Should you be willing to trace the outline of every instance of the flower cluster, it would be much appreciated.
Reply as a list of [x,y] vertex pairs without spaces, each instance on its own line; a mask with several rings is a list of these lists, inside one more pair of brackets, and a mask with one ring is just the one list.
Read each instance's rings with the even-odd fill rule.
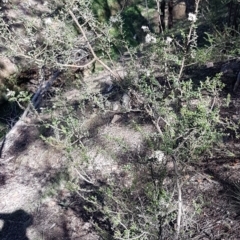
[[146,26],[142,26],[141,29],[142,27],[143,32],[150,32],[149,28]]
[[172,44],[170,43],[174,40],[170,37],[167,37],[166,39],[166,43],[168,44]]
[[197,15],[193,13],[189,13],[188,18],[189,21],[196,22],[197,20]]

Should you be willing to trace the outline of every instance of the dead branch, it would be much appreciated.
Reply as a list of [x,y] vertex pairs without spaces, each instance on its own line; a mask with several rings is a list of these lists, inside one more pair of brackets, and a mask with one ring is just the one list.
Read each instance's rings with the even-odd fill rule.
[[239,71],[236,82],[233,89],[233,91],[235,94],[240,84],[240,71]]
[[[27,117],[31,111],[31,110],[35,111],[39,106],[41,102],[43,94],[51,87],[53,83],[58,77],[61,73],[58,69],[48,81],[41,84],[30,102],[20,118],[10,130],[6,135],[2,141],[0,143],[0,157],[1,159],[5,158],[9,158],[9,154],[10,156],[12,150],[16,144],[21,144],[24,139],[24,134],[26,133],[28,120]],[[14,150],[13,153],[11,154],[14,154]]]
[[105,69],[109,71],[112,75],[113,76],[118,80],[121,80],[121,77],[120,76],[115,74],[99,57],[95,54],[95,52],[92,47],[85,33],[85,32],[82,27],[79,23],[73,12],[70,9],[69,12],[74,21],[82,34],[84,38],[87,43],[88,47],[92,54],[94,58],[94,60],[98,61]]
[[179,176],[180,178],[178,171],[177,161],[173,155],[174,171],[175,169],[176,178],[176,182],[178,194],[178,208],[177,221],[177,225],[175,239],[178,240],[179,238],[180,231],[181,227],[182,211],[182,193],[180,181]]

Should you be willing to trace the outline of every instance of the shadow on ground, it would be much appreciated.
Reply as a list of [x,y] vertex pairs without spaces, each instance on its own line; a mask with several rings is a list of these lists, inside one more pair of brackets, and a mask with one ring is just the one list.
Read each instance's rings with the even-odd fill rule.
[[0,219],[4,221],[4,223],[2,228],[0,232],[0,240],[27,240],[29,239],[26,234],[26,232],[27,228],[33,224],[33,217],[22,209],[15,211],[11,213],[0,213]]

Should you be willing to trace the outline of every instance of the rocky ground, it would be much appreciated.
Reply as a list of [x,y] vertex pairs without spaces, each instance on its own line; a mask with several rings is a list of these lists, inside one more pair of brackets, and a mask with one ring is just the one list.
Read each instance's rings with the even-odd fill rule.
[[[0,239],[28,239],[35,240],[61,239],[65,240],[70,239],[93,240],[101,239],[93,228],[91,220],[83,217],[73,206],[77,204],[71,199],[71,191],[66,190],[65,183],[66,166],[70,165],[69,161],[62,151],[51,146],[39,138],[41,132],[37,120],[33,118],[26,125],[25,131],[27,138],[20,144],[11,158],[1,159],[0,190],[0,220],[2,227]],[[239,141],[230,136],[225,143],[225,149],[229,150],[229,158],[222,157],[220,152],[216,153],[219,157],[209,159],[195,164],[187,165],[181,170],[181,179],[184,183],[182,188],[183,200],[183,228],[187,231],[192,232],[192,239],[239,239],[240,228],[239,223],[239,208],[240,190],[238,186],[240,161]],[[87,147],[87,154],[91,160],[88,170],[97,173],[97,178],[114,173],[116,177],[121,175],[122,167],[114,157],[122,156],[123,146],[120,142],[124,144],[129,152],[138,151],[142,148],[146,135],[155,131],[154,127],[146,122],[141,124],[141,131],[135,129],[131,123],[139,115],[131,112],[120,114],[118,108],[101,117],[95,114],[90,114],[83,124],[89,130],[94,129],[85,143]],[[112,84],[104,72],[96,78],[87,78],[85,82],[93,92],[102,90],[101,87]],[[169,174],[164,181],[164,186],[167,188],[172,185],[172,176],[173,166],[169,165]],[[122,181],[126,186],[131,185],[131,177],[123,175]]]
[[[67,173],[71,165],[69,159],[59,146],[54,147],[40,138],[44,131],[39,127],[40,119],[32,116],[24,124],[23,137],[10,157],[0,158],[0,239],[11,240],[48,240],[52,239],[63,240],[95,240],[102,239],[94,228],[94,220],[83,214],[79,209],[79,199],[73,198],[72,193],[66,186],[66,182],[72,182]],[[240,197],[239,176],[240,160],[240,143],[231,132],[229,138],[225,139],[221,146],[213,151],[213,157],[207,158],[202,161],[183,166],[181,173],[183,205],[182,229],[196,240],[204,239],[221,240],[228,239],[235,240],[240,239],[239,209]],[[85,129],[89,130],[89,136],[83,140],[86,147],[86,154],[90,160],[86,169],[95,175],[91,180],[96,181],[106,176],[114,176],[120,179],[120,183],[127,187],[131,186],[131,176],[124,174],[123,170],[128,160],[127,155],[133,152],[143,152],[146,136],[156,130],[149,121],[142,121],[137,130],[132,121],[138,119],[139,113],[129,110],[130,99],[127,93],[121,93],[107,102],[108,113],[100,115],[93,111],[86,116],[82,125]],[[86,77],[83,82],[85,92],[91,94],[104,93],[112,88],[112,80],[108,73],[102,73],[95,76]],[[235,93],[228,110],[222,109],[222,116],[231,116],[237,121],[240,117],[240,94]],[[75,89],[71,89],[62,95],[65,100],[71,104],[78,100],[82,93]],[[25,11],[33,5],[40,11],[46,11],[42,1],[32,1],[21,3],[21,11]],[[172,189],[173,167],[170,163],[168,173],[163,183],[164,188]],[[16,18],[16,11],[6,8],[9,17]],[[214,68],[202,69],[202,74],[217,71]],[[124,71],[118,68],[119,75],[124,76]],[[73,157],[77,158],[79,153],[73,153]],[[222,71],[229,71],[226,65]],[[37,86],[30,85],[34,91]],[[227,85],[232,90],[232,83]],[[16,4],[20,1],[11,1]],[[76,168],[72,167],[77,175]],[[125,111],[120,110],[123,106]],[[54,95],[51,91],[50,96]]]

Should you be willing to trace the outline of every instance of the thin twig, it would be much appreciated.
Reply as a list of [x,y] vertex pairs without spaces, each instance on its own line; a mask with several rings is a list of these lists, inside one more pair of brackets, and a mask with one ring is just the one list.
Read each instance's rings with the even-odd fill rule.
[[233,89],[233,92],[236,93],[238,88],[240,84],[240,71],[239,71],[236,82]]
[[[186,40],[185,49],[184,57],[183,57],[181,65],[178,76],[177,81],[179,82],[182,76],[183,72],[183,71],[185,67],[186,58],[188,51],[187,51],[189,46],[192,41],[191,37],[192,35],[192,33],[194,29],[195,24],[194,21],[193,21],[190,27],[188,35]],[[199,4],[200,0],[196,0],[195,13],[197,16]]]
[[161,137],[163,137],[163,133],[159,125],[159,122],[161,118],[160,116],[157,120],[157,121],[152,120],[153,123],[157,129]]
[[182,193],[180,181],[179,176],[177,164],[177,162],[175,158],[175,156],[173,156],[174,170],[175,170],[176,178],[176,182],[178,193],[178,207],[177,222],[177,226],[175,238],[177,240],[179,239],[179,236],[181,227],[182,211]]
[[75,168],[74,168],[76,172],[77,172],[81,179],[90,184],[94,185],[94,183],[90,180],[85,177]]
[[211,110],[212,111],[215,105],[216,100],[216,96],[214,96],[213,101],[211,105],[210,111]]
[[79,23],[73,12],[70,9],[69,12],[74,21],[82,34],[84,38],[87,43],[88,47],[92,54],[94,58],[95,59],[107,70],[113,75],[116,79],[121,80],[120,76],[118,75],[110,68],[100,59],[99,58],[95,53],[95,52],[92,47],[85,33],[85,32],[82,27]]

